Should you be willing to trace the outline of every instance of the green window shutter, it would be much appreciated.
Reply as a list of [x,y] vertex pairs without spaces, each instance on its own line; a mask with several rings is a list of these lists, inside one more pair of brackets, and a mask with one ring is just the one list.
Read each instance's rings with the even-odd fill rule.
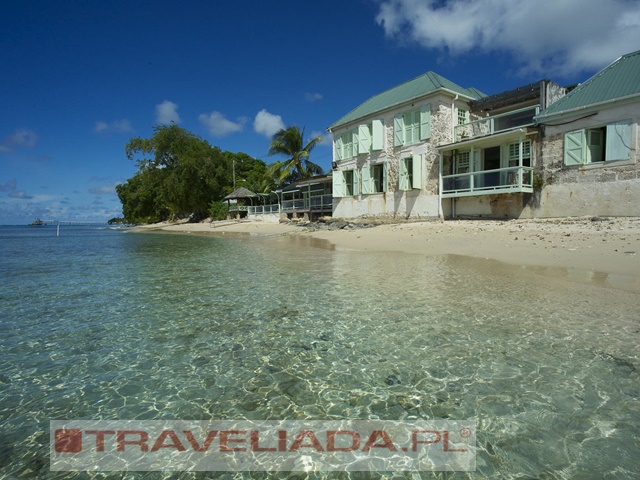
[[566,132],[564,139],[564,161],[565,165],[576,165],[583,164],[585,160],[585,149],[586,145],[585,132],[584,130],[576,130],[578,131]]
[[358,154],[359,153],[366,153],[364,152],[359,152],[358,148],[358,130],[356,127],[351,133],[351,137],[353,148],[353,156],[357,156]]
[[373,120],[372,125],[372,150],[376,151],[377,150],[382,150],[384,147],[384,125],[382,120]]
[[334,171],[333,173],[332,180],[333,192],[332,197],[345,197],[344,184],[344,177],[342,171]]
[[409,174],[407,166],[407,162],[405,158],[400,160],[399,177],[399,190],[408,190],[409,182]]
[[361,170],[362,184],[362,194],[369,194],[373,193],[372,183],[371,170],[369,165],[364,165]]
[[343,160],[342,159],[342,150],[343,144],[342,135],[338,135],[335,139],[335,157],[337,161]]
[[404,144],[404,123],[402,114],[394,116],[394,146],[399,146]]
[[629,159],[631,151],[631,119],[606,125],[606,148],[605,159],[606,161],[625,160]]
[[414,154],[413,157],[413,182],[412,189],[422,189],[422,155]]
[[353,195],[355,196],[359,194],[360,193],[359,186],[359,170],[355,169],[353,171]]
[[371,138],[369,129],[369,125],[363,124],[364,125],[359,125],[358,130],[358,153],[362,154],[367,153],[371,150]]
[[383,180],[382,191],[387,193],[388,189],[388,182],[387,165],[388,165],[387,161],[383,161]]
[[431,114],[430,109],[430,105],[425,105],[421,107],[420,114],[420,140],[425,140],[430,138],[430,118]]

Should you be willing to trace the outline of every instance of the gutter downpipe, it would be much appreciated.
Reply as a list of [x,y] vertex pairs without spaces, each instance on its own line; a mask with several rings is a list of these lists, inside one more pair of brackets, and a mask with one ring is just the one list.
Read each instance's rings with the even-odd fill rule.
[[443,213],[442,202],[443,178],[442,180],[443,157],[443,154],[439,151],[439,173],[438,196],[438,215],[440,222],[444,221],[444,217]]

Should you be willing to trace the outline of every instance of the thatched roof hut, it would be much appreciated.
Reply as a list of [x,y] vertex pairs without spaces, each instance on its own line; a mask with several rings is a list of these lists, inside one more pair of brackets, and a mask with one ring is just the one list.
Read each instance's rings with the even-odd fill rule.
[[257,194],[243,187],[240,187],[228,195],[224,197],[224,200],[234,200],[248,198],[253,198],[258,196]]

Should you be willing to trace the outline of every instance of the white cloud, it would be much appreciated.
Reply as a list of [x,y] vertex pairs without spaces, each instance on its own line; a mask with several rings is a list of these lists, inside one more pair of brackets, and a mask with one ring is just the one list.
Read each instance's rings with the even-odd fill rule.
[[238,122],[233,122],[225,118],[221,112],[214,111],[209,114],[200,114],[198,118],[201,123],[207,127],[211,135],[215,137],[222,137],[237,132],[242,131],[244,123],[247,122],[245,118],[238,119]]
[[17,182],[15,178],[13,178],[5,183],[5,184],[0,185],[0,192],[8,192],[15,191],[17,187]]
[[30,195],[23,191],[19,191],[17,190],[9,193],[8,195],[10,198],[21,199],[29,200],[35,198],[31,195]]
[[318,131],[312,131],[310,135],[310,139],[313,138],[318,137],[322,137],[322,142],[318,145],[322,145],[332,147],[332,145],[333,137],[331,133],[324,131],[326,132]]
[[285,128],[285,126],[280,115],[276,115],[269,113],[266,109],[262,109],[256,116],[254,122],[254,130],[258,133],[262,134],[268,137],[271,137],[280,130]]
[[37,139],[37,135],[32,131],[26,128],[21,128],[16,131],[10,138],[9,140],[11,144],[16,146],[33,147],[35,146]]
[[156,111],[156,122],[159,124],[168,125],[172,123],[179,124],[181,120],[177,111],[178,105],[170,101],[166,100],[160,104],[156,105],[155,109]]
[[111,194],[115,195],[116,193],[115,189],[115,185],[108,185],[104,186],[94,187],[90,189],[89,188],[89,193],[99,195],[111,195]]
[[119,133],[130,133],[134,131],[130,121],[127,119],[121,119],[109,123],[102,121],[97,121],[94,128],[95,132],[99,133],[111,131]]
[[99,182],[103,184],[101,185],[90,188],[88,191],[89,193],[99,195],[115,195],[116,191],[115,189],[118,184],[125,183],[121,180],[113,180],[113,178],[107,177],[98,177],[94,176],[89,179],[89,181],[94,182]]
[[640,2],[627,0],[605,0],[598,2],[586,2],[582,0],[559,0],[552,2],[543,2],[503,0],[451,0],[445,3],[438,0],[383,0],[376,20],[383,28],[387,36],[402,42],[417,43],[426,48],[443,50],[452,55],[471,53],[509,53],[522,73],[569,75],[581,71],[598,69],[612,62],[621,55],[636,50],[640,36]]
[[305,93],[305,100],[308,102],[312,102],[319,101],[323,99],[323,95],[319,93],[315,92],[317,93]]
[[37,134],[31,130],[26,128],[20,128],[15,131],[4,140],[0,145],[0,151],[4,151],[9,152],[15,147],[24,147],[31,148],[35,146],[37,142]]

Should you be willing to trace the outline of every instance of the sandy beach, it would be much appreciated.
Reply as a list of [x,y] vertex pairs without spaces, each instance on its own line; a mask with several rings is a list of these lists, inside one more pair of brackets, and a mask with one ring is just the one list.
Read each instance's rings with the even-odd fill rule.
[[370,228],[319,230],[290,223],[279,224],[242,221],[229,221],[206,223],[159,224],[137,227],[138,231],[158,231],[223,235],[229,233],[239,233],[257,236],[300,235],[326,240],[339,249],[431,255],[459,255],[490,259],[512,264],[537,268],[540,273],[568,275],[584,279],[589,277],[589,272],[614,279],[617,287],[640,292],[640,218],[566,218],[538,220],[461,220],[440,222],[432,221],[380,225]]

